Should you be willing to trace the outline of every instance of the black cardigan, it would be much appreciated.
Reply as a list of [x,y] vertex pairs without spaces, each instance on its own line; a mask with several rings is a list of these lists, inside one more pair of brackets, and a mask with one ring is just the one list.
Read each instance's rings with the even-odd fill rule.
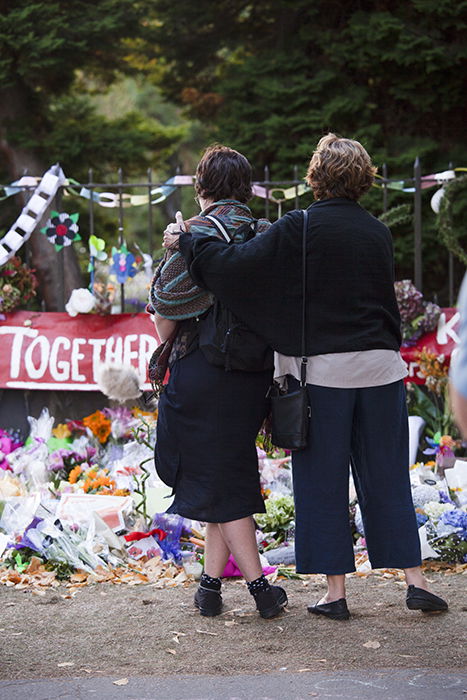
[[[306,355],[313,355],[375,349],[399,349],[401,340],[399,310],[395,299],[392,241],[389,229],[355,202],[344,198],[334,198],[316,202],[310,206],[307,242],[307,310]],[[265,233],[242,245],[228,245],[216,237],[185,234],[180,235],[180,249],[186,260],[192,278],[199,286],[209,289],[245,323],[258,333],[276,350],[286,355],[301,355],[301,293],[302,213],[297,209],[283,216]]]

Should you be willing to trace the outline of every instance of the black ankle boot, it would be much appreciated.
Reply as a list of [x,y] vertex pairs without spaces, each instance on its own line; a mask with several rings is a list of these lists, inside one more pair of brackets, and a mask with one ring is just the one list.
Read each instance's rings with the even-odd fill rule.
[[267,619],[273,618],[280,614],[283,608],[287,605],[288,601],[286,593],[284,589],[278,586],[271,586],[263,575],[254,581],[246,583],[250,593],[254,598],[256,603],[256,607],[261,617]]
[[210,617],[219,615],[222,611],[221,580],[210,577],[203,573],[201,578],[199,587],[194,596],[194,605],[198,608],[201,615]]
[[261,591],[255,594],[253,594],[255,599],[257,609],[261,617],[267,619],[273,618],[279,615],[288,603],[287,595],[284,589],[278,586],[270,586],[268,590]]

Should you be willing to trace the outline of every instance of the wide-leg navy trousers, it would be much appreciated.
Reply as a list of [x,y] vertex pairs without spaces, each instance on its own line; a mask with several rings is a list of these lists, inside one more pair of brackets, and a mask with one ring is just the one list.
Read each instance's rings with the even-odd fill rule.
[[[349,463],[352,468],[358,499],[362,513],[369,558],[373,568],[409,568],[421,565],[420,547],[414,507],[412,503],[408,464],[408,424],[404,386],[402,380],[387,385],[367,388],[344,389],[307,385],[312,412],[308,444],[305,449],[293,453],[292,462],[296,520],[296,539],[295,543],[297,572],[304,573],[343,574],[355,570],[353,546],[349,522]],[[293,379],[290,386],[297,386]]]

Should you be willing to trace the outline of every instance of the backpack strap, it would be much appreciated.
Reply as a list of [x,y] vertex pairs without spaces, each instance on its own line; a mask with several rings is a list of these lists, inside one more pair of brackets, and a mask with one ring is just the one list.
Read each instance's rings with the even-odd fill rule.
[[224,225],[220,219],[212,215],[205,215],[204,219],[205,218],[210,220],[215,226],[227,243],[231,243],[232,237],[228,232]]

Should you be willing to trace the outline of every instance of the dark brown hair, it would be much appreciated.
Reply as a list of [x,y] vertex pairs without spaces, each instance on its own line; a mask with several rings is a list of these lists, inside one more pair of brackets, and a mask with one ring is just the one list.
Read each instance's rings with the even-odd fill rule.
[[207,148],[197,166],[195,186],[196,193],[204,199],[209,199],[216,201],[227,199],[231,199],[246,203],[252,196],[252,186],[251,182],[252,174],[251,165],[245,156],[230,148],[219,144],[215,144]]
[[313,192],[314,196],[317,200],[335,197],[345,197],[357,201],[364,193],[368,191],[373,183],[376,169],[372,164],[371,159],[364,147],[357,141],[339,137],[333,133],[329,133],[320,140],[311,159],[306,176],[306,180]]

